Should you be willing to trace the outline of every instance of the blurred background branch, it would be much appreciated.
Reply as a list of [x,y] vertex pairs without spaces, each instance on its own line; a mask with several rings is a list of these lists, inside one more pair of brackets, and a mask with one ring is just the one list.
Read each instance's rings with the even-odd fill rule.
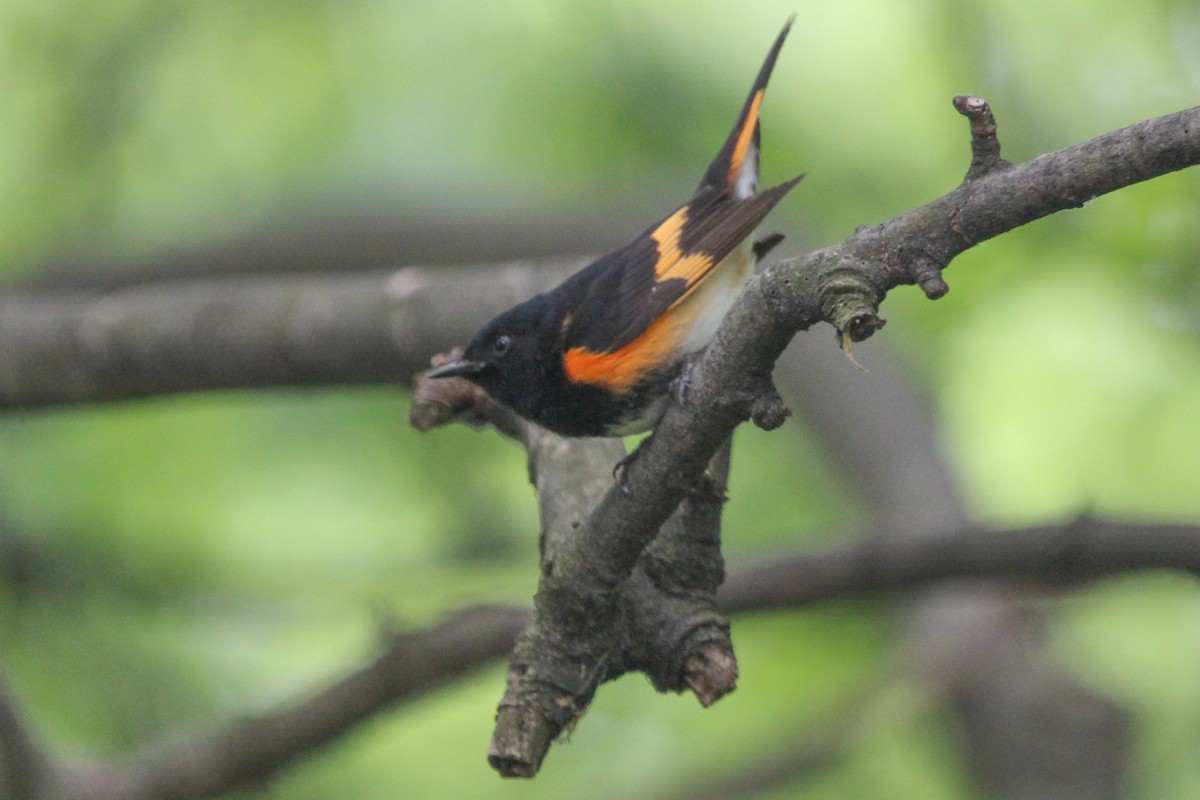
[[315,276],[239,277],[169,281],[106,291],[76,290],[9,293],[0,297],[0,406],[16,408],[128,399],[189,391],[406,382],[412,374],[427,367],[430,355],[469,338],[473,322],[535,293],[549,281],[586,262],[569,257],[539,263],[513,262],[453,270],[413,267],[385,272]]

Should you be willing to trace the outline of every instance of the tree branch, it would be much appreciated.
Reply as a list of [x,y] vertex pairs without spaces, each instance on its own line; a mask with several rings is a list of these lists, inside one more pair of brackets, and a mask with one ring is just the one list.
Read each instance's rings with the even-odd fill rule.
[[848,545],[819,552],[773,558],[733,572],[719,593],[720,606],[731,613],[789,608],[852,594],[916,589],[942,581],[972,578],[994,578],[1037,585],[1065,587],[1130,571],[1159,569],[1181,571],[1200,577],[1200,526],[1122,522],[1085,517],[1066,524],[1001,530],[968,529],[941,536],[915,537],[898,543],[884,536],[868,536]]
[[[963,250],[1018,226],[1121,187],[1200,162],[1200,137],[1190,134],[1200,123],[1199,108],[1138,124],[1021,165],[992,169],[928,204],[881,225],[861,229],[841,243],[771,267],[751,282],[724,320],[715,339],[692,369],[687,404],[672,406],[627,469],[624,485],[610,489],[579,531],[573,547],[578,557],[555,563],[553,579],[563,590],[554,600],[562,609],[587,610],[587,626],[575,632],[564,629],[556,647],[542,649],[531,675],[552,664],[584,676],[602,668],[599,655],[585,646],[597,630],[615,625],[614,598],[645,547],[701,475],[711,456],[745,419],[781,421],[780,404],[769,377],[776,359],[795,333],[823,320],[833,325],[847,346],[870,336],[884,325],[877,308],[892,287],[916,282],[933,299],[946,293],[941,271]],[[552,741],[574,715],[549,714],[520,721],[526,730],[545,728],[538,740]],[[556,698],[548,693],[530,707],[552,708]]]

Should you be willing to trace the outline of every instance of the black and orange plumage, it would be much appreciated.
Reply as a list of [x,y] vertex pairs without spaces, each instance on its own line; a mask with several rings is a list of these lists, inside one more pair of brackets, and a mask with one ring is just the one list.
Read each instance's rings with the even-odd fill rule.
[[623,247],[603,256],[554,288],[508,310],[484,326],[473,338],[460,359],[431,371],[429,377],[465,376],[527,419],[566,436],[624,435],[651,429],[665,410],[672,382],[689,356],[708,345],[720,321],[752,273],[757,261],[783,237],[772,236],[754,244],[749,240],[756,228],[801,177],[757,193],[760,143],[759,113],[768,80],[792,23],[790,18],[770,49],[731,132],[707,170],[692,199]]

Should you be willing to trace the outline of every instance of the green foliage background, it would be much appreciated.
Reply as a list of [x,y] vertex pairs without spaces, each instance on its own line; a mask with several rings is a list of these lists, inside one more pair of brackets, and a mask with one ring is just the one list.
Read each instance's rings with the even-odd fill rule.
[[[366,209],[381,215],[520,219],[623,211],[630,235],[687,194],[725,133],[764,51],[789,12],[799,16],[764,107],[764,181],[810,176],[771,219],[798,252],[915,206],[957,184],[968,163],[966,126],[948,103],[953,94],[982,93],[995,108],[1007,157],[1020,161],[1195,102],[1200,75],[1200,7],[1187,0],[986,0],[803,2],[376,2],[3,1],[0,11],[0,270],[14,287],[65,255],[135,261],[180,246],[219,242],[323,208]],[[0,638],[4,668],[46,734],[68,753],[118,754],[142,742],[285,701],[371,653],[379,615],[417,624],[472,601],[526,601],[535,587],[536,516],[520,453],[493,435],[454,430],[421,437],[408,430],[399,389],[197,395],[82,409],[7,414],[0,422]],[[1130,519],[1200,520],[1200,274],[1199,175],[1193,170],[1134,187],[971,250],[949,270],[950,296],[931,304],[912,288],[888,298],[886,337],[936,403],[945,443],[977,521],[1001,526],[1060,519],[1088,510]],[[503,665],[387,715],[252,797],[653,797],[731,770],[751,754],[808,736],[870,690],[865,719],[847,762],[803,783],[804,797],[956,798],[973,796],[955,757],[954,728],[891,671],[895,616],[884,601],[845,601],[798,613],[741,618],[734,629],[744,677],[737,693],[708,711],[628,678],[604,689],[569,746],[557,748],[534,783],[500,783],[483,761]],[[1070,594],[1053,612],[1052,641],[1063,663],[1132,710],[1137,734],[1134,797],[1200,796],[1200,593],[1191,581],[1155,576],[1115,580]],[[733,563],[853,532],[862,517],[855,494],[796,423],[775,434],[739,433],[725,539]]]

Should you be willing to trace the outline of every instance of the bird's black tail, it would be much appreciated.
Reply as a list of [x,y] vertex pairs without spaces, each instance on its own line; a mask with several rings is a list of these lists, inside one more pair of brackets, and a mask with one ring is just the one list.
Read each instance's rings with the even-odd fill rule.
[[713,187],[738,197],[747,197],[754,194],[757,188],[760,144],[759,109],[777,57],[795,19],[794,14],[788,20],[771,47],[754,82],[733,130],[705,174],[698,191],[708,187]]

